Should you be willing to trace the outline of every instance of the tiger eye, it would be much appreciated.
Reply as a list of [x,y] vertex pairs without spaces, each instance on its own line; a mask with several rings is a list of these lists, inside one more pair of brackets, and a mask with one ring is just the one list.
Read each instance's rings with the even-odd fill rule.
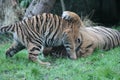
[[80,39],[78,37],[77,42],[80,43]]

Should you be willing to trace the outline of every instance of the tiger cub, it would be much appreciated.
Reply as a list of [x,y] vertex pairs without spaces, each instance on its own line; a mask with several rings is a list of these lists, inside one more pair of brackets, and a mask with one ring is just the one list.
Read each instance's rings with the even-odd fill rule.
[[59,16],[48,13],[44,13],[41,15],[33,16],[33,17],[25,19],[26,20],[21,21],[11,25],[6,26],[2,26],[0,29],[0,33],[2,33],[9,32],[13,34],[14,40],[13,44],[12,45],[6,52],[6,57],[11,57],[15,54],[23,49],[27,48],[29,55],[29,59],[35,62],[37,62],[41,64],[45,64],[48,65],[51,63],[41,61],[38,57],[40,52],[43,52],[43,49],[47,47],[53,47],[60,46],[64,46],[67,52],[67,53],[71,59],[75,59],[77,58],[76,54],[75,47],[79,46],[81,43],[78,41],[80,37],[78,32],[80,27],[80,26],[77,27],[71,22],[66,21],[60,17]]

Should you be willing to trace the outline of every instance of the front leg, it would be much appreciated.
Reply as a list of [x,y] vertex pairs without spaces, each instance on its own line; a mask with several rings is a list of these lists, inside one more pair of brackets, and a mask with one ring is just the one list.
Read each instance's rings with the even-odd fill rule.
[[14,42],[11,46],[6,52],[6,57],[12,57],[18,52],[25,48],[22,44],[18,42]]
[[28,48],[29,57],[28,55],[29,59],[30,60],[34,62],[37,62],[42,65],[50,65],[50,63],[48,62],[44,62],[39,59],[39,53],[42,52],[43,52],[43,46],[37,46],[32,43],[29,43]]
[[66,49],[67,53],[68,53],[70,58],[73,59],[77,59],[75,48],[75,43],[74,42],[73,35],[70,29],[66,29],[64,33],[63,40],[63,44]]

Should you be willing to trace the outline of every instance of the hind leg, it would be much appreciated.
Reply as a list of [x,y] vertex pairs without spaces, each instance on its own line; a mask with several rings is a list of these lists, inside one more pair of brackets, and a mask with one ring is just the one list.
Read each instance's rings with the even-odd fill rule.
[[30,60],[34,62],[38,62],[40,65],[50,65],[50,63],[48,62],[44,62],[39,59],[39,53],[42,52],[43,52],[43,46],[37,46],[34,44],[33,43],[29,43],[27,50],[28,48],[29,57],[28,55],[29,59]]
[[11,46],[6,52],[6,57],[13,57],[14,55],[15,54],[25,48],[22,44],[15,42],[11,45]]

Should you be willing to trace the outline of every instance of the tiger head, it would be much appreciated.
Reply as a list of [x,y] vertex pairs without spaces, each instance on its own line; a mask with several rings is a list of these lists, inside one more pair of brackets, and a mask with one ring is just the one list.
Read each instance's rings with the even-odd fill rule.
[[84,25],[78,14],[75,13],[70,11],[64,11],[62,14],[62,18],[77,25],[81,27],[85,26]]

